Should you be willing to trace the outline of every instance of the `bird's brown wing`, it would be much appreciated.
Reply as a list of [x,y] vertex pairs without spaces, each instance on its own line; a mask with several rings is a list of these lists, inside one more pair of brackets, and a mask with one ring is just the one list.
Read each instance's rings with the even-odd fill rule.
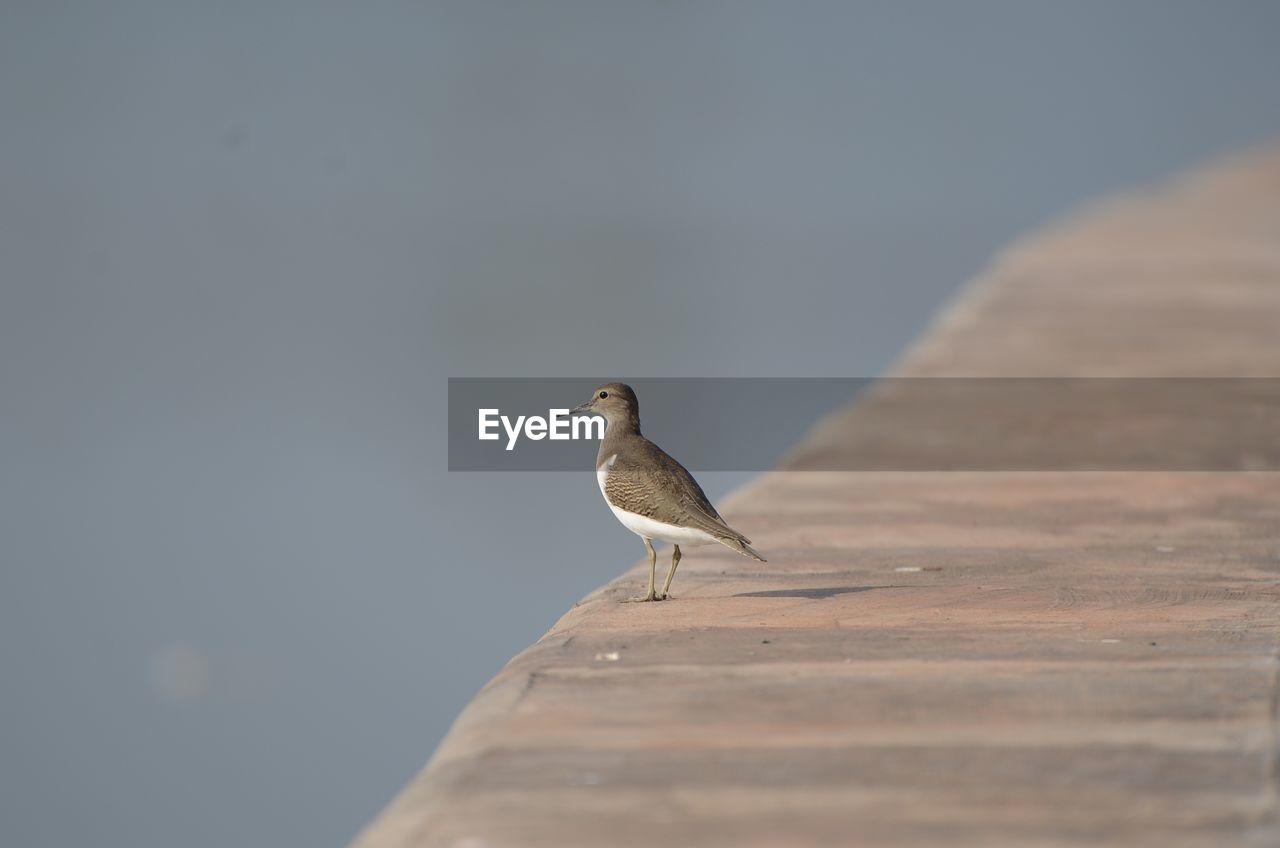
[[727,538],[749,543],[749,539],[726,524],[694,478],[681,464],[646,439],[641,448],[630,456],[619,455],[610,469],[605,485],[605,494],[614,505],[663,523],[696,527],[718,538]]

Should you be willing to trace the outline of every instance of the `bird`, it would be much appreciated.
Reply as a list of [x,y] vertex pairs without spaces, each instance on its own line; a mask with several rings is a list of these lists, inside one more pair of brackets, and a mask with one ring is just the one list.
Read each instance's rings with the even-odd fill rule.
[[[726,524],[689,471],[640,432],[639,404],[634,390],[624,383],[612,382],[597,386],[588,401],[568,411],[572,415],[602,416],[606,423],[596,460],[597,481],[604,499],[619,522],[643,539],[651,568],[647,595],[628,598],[629,603],[668,600],[671,583],[682,557],[680,546],[714,541],[756,561],[765,562],[765,558],[750,546],[750,539]],[[655,591],[657,556],[652,544],[654,539],[673,543],[671,564],[660,592]]]

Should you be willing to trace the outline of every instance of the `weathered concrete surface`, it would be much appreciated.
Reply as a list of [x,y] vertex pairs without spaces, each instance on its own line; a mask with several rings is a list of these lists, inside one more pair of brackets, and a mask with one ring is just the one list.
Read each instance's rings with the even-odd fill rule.
[[[716,549],[698,548],[682,563],[673,602],[619,605],[644,579],[638,568],[583,600],[477,695],[425,770],[359,839],[366,848],[523,846],[1146,845],[1195,846],[1280,845],[1277,701],[1280,690],[1280,473],[845,473],[792,471],[769,474],[730,499],[723,512],[771,558],[765,566]],[[1280,375],[1280,152],[1246,157],[1086,214],[1003,255],[906,357],[898,372],[913,375]],[[795,468],[812,452],[866,449],[847,425],[856,408],[825,419],[791,459]]]

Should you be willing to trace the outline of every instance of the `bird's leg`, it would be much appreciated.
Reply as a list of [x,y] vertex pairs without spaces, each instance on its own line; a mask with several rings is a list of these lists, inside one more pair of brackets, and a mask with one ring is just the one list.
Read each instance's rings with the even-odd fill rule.
[[656,565],[656,552],[653,547],[650,539],[644,537],[644,541],[648,554],[650,569],[650,574],[649,587],[647,595],[643,597],[634,597],[626,599],[629,602],[645,602],[657,600],[655,589]]
[[672,555],[671,565],[663,585],[661,592],[656,596],[657,600],[665,600],[669,598],[669,589],[673,578],[681,558],[681,553],[678,545],[674,545]]

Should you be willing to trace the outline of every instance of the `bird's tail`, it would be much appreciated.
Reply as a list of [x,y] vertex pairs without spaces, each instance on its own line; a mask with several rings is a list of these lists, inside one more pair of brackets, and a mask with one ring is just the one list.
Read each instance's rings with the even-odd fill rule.
[[750,541],[742,537],[738,538],[732,537],[719,537],[717,541],[745,556],[761,562],[767,562],[767,560],[750,546],[747,542]]

